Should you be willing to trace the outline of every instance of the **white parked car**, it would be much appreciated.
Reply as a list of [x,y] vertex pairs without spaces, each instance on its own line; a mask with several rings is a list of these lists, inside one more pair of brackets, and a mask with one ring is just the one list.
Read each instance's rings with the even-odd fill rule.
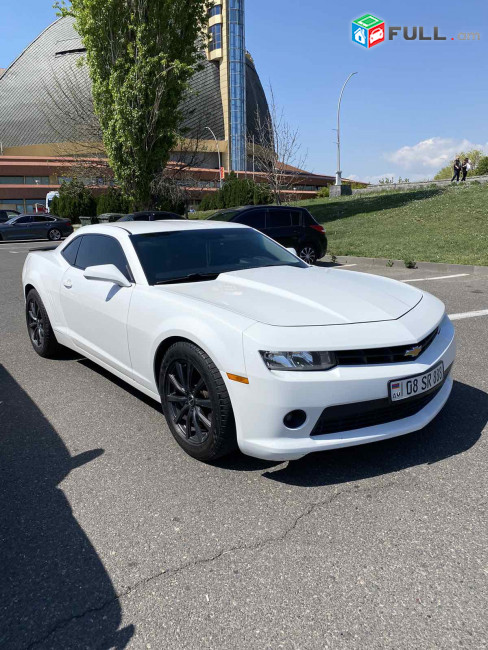
[[54,355],[59,344],[74,349],[159,402],[175,439],[191,456],[208,462],[238,446],[246,455],[275,460],[297,459],[312,452],[378,441],[421,429],[439,413],[449,397],[453,383],[450,375],[455,356],[454,330],[439,299],[408,285],[380,277],[336,269],[312,267],[263,234],[240,224],[206,221],[120,222],[81,228],[53,251],[38,251],[28,254],[23,272],[27,325],[32,345],[40,356]]

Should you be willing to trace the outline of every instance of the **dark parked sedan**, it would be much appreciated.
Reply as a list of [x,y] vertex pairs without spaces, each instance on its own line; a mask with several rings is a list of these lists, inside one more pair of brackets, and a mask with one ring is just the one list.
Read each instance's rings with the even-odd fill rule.
[[7,222],[0,224],[0,240],[37,239],[47,238],[51,241],[58,241],[72,233],[73,229],[70,221],[52,215],[36,214],[22,214],[9,219]]
[[186,218],[175,213],[163,211],[144,211],[142,212],[138,212],[126,215],[117,220],[120,222],[133,221],[144,221],[175,220],[181,220]]
[[221,211],[209,217],[210,220],[225,221],[240,223],[257,229],[287,248],[294,248],[300,258],[309,264],[313,264],[327,253],[327,240],[324,228],[320,225],[306,209],[301,208],[278,206],[248,206],[250,207],[235,208]]
[[15,210],[5,209],[7,210],[0,210],[0,223],[4,223],[9,220],[20,214],[21,213]]

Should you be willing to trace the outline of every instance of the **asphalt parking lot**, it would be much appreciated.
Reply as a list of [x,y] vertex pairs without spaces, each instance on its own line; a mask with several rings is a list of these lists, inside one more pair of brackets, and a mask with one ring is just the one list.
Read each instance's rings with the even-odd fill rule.
[[[278,464],[250,459],[238,454],[213,466],[200,464],[184,454],[170,436],[157,405],[91,363],[72,355],[53,361],[42,360],[32,351],[25,329],[20,274],[27,250],[38,245],[31,243],[0,243],[0,565],[0,648],[7,649],[133,648],[138,649],[352,649],[487,648],[488,525],[486,511],[488,465],[488,276],[445,274],[420,270],[377,268],[373,272],[414,283],[442,299],[455,318],[458,346],[453,395],[440,416],[423,431],[381,443],[310,456],[300,461]],[[364,270],[358,266],[345,268],[343,272]]]

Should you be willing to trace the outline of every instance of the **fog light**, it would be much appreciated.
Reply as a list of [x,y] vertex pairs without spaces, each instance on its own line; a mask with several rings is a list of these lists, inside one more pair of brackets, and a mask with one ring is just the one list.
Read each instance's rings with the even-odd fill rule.
[[302,410],[295,410],[290,412],[285,416],[283,421],[285,426],[290,429],[297,429],[301,427],[305,422],[307,417],[305,412]]

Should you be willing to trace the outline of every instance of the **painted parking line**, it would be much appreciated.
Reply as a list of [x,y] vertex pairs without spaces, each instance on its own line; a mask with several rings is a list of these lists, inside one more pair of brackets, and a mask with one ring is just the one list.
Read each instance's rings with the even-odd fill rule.
[[450,320],[458,320],[472,318],[480,317],[484,316],[488,316],[488,309],[484,309],[486,310],[481,310],[468,312],[449,315]]
[[465,273],[461,274],[457,274],[444,276],[440,276],[427,278],[420,278],[405,280],[403,280],[404,283],[419,282],[434,280],[441,280],[450,279],[469,276],[471,274]]

